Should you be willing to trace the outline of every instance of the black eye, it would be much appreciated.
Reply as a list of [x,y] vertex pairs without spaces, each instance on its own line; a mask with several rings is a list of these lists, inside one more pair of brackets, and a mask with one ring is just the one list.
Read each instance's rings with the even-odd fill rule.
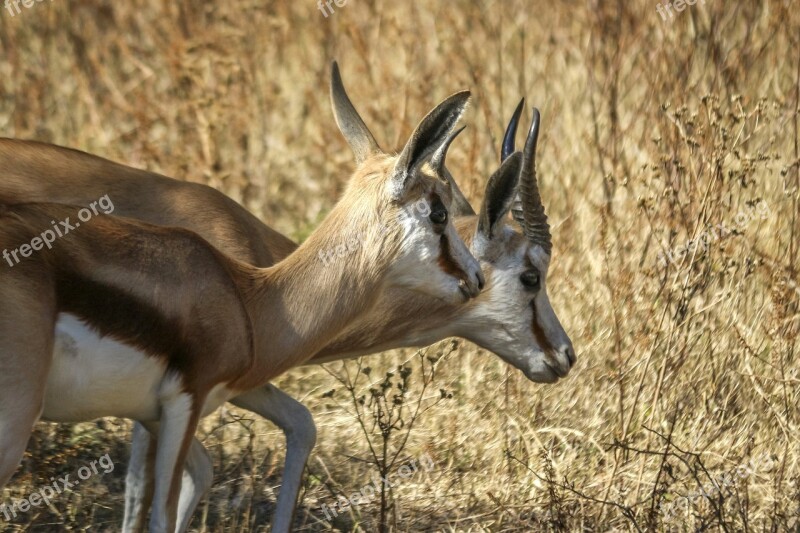
[[434,224],[438,225],[442,225],[446,223],[448,218],[448,212],[444,209],[437,209],[432,211],[430,215],[430,219]]
[[537,270],[532,269],[524,272],[520,275],[520,280],[524,287],[529,290],[535,291],[539,289],[540,282],[540,278],[539,274]]

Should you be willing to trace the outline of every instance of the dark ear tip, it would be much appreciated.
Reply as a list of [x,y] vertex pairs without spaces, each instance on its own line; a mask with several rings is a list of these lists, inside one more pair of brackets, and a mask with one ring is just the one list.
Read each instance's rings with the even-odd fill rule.
[[521,165],[523,157],[522,151],[516,151],[510,155],[503,163],[516,166],[517,165]]
[[496,171],[490,177],[487,184],[479,220],[478,232],[491,239],[495,233],[494,229],[505,216],[510,208],[518,187],[523,156],[521,152],[516,151],[505,158]]
[[523,154],[519,151],[515,151],[504,160],[501,164],[498,170],[502,169],[504,170],[509,169],[511,174],[513,174],[516,178],[517,183],[522,166],[523,162]]
[[340,77],[340,73],[338,64],[336,60],[331,61],[331,77],[335,79]]
[[448,100],[463,102],[462,106],[468,102],[471,97],[471,90],[464,90],[455,93],[448,98]]

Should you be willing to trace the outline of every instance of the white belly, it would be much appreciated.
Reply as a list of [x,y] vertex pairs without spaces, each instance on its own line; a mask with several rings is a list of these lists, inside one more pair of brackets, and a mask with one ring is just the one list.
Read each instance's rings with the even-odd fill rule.
[[[63,422],[80,422],[108,416],[128,418],[141,421],[158,421],[160,410],[159,398],[166,375],[166,366],[164,361],[107,337],[101,338],[76,317],[68,314],[60,314],[57,322],[52,366],[48,378],[42,419]],[[203,408],[204,415],[213,411],[233,395],[223,387],[216,387]],[[175,376],[168,378],[174,382]]]
[[145,421],[158,419],[158,390],[166,372],[165,364],[160,360],[107,337],[101,338],[73,315],[60,314],[57,322],[52,366],[48,378],[43,415],[44,419],[55,421],[83,421],[105,416],[125,417]]

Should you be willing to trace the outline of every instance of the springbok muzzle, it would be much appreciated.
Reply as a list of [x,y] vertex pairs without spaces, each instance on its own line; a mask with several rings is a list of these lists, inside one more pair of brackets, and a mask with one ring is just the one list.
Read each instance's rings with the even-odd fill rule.
[[459,279],[459,288],[466,299],[477,297],[485,286],[485,278],[479,263],[472,255],[464,243],[457,234],[454,227],[450,226],[446,233],[442,235],[442,244],[439,262],[441,268],[446,273]]

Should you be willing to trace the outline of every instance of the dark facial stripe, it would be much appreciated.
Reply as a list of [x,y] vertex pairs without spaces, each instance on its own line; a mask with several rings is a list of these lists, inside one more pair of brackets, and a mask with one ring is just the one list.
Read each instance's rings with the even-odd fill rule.
[[533,311],[532,322],[532,331],[539,346],[545,353],[555,353],[555,348],[550,343],[544,331],[538,321],[535,299],[530,303]]
[[459,266],[451,254],[450,244],[446,234],[442,234],[440,241],[440,252],[438,260],[438,263],[441,269],[447,274],[457,278],[460,280],[467,281],[468,279],[466,272],[462,269]]

